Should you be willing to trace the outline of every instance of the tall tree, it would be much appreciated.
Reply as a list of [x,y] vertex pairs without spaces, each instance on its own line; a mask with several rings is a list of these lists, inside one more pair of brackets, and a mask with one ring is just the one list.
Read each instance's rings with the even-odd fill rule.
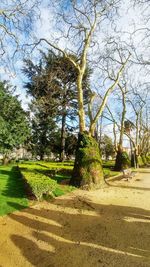
[[9,156],[10,152],[15,148],[19,148],[22,143],[23,145],[25,141],[26,141],[30,134],[29,122],[28,121],[26,112],[22,109],[21,104],[16,96],[14,96],[10,93],[9,88],[5,83],[1,82],[0,85],[0,120],[1,124],[0,133],[0,151],[3,155],[3,159],[4,163],[7,163]]
[[114,170],[119,171],[130,166],[130,161],[127,153],[124,151],[123,146],[123,139],[125,131],[125,121],[127,109],[126,100],[127,94],[128,92],[127,85],[125,82],[122,86],[120,83],[118,85],[120,89],[121,93],[122,107],[121,117],[120,132],[119,140],[117,149],[117,153],[116,158]]
[[114,155],[114,147],[113,143],[112,138],[105,134],[102,138],[101,141],[100,145],[102,153],[105,157],[106,161],[107,159],[108,161],[109,157],[113,157]]
[[84,2],[78,1],[69,1],[68,3],[68,8],[58,1],[56,1],[61,9],[61,15],[59,11],[59,18],[58,23],[64,25],[65,32],[61,39],[65,39],[74,41],[74,53],[79,60],[76,60],[71,56],[68,49],[63,49],[55,43],[44,38],[42,38],[34,44],[34,46],[39,44],[43,41],[47,43],[49,46],[58,51],[74,66],[77,72],[77,77],[76,82],[78,94],[78,105],[79,127],[79,136],[75,164],[71,184],[78,186],[89,187],[98,187],[102,184],[104,184],[104,179],[99,149],[98,145],[93,137],[97,121],[102,113],[108,98],[108,97],[117,84],[129,58],[128,55],[119,65],[115,77],[110,82],[111,84],[108,89],[102,104],[93,118],[91,115],[90,126],[87,132],[86,124],[83,89],[83,79],[86,69],[89,57],[88,53],[92,50],[94,43],[97,43],[96,36],[97,38],[97,33],[103,20],[109,17],[116,12],[119,2],[115,0],[111,1],[84,0]]
[[49,114],[45,112],[45,108],[41,102],[37,100],[32,102],[30,105],[31,117],[31,136],[29,141],[28,148],[32,153],[34,157],[39,157],[41,161],[42,160],[44,159],[44,156],[50,156],[53,148],[53,141],[56,129],[56,125],[55,121],[53,117],[49,116]]
[[[25,61],[26,65],[23,70],[30,80],[26,84],[25,86],[30,94],[36,99],[42,99],[45,103],[46,110],[45,111],[47,114],[49,111],[49,116],[52,116],[55,112],[55,116],[58,123],[59,119],[61,122],[61,132],[60,155],[60,161],[64,161],[65,157],[65,146],[66,132],[66,128],[72,128],[74,125],[68,125],[70,120],[71,121],[77,117],[77,95],[76,82],[77,72],[73,65],[63,56],[59,55],[55,55],[51,50],[48,54],[42,53],[42,59],[39,65],[35,65],[29,60]],[[88,68],[85,73],[83,81],[84,95],[86,100],[88,98],[89,86],[89,77],[91,72]]]

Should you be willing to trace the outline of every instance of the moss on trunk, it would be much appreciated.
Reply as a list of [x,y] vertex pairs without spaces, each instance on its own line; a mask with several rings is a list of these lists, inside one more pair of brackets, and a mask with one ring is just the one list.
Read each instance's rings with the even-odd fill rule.
[[114,170],[117,171],[121,171],[121,170],[129,168],[131,165],[130,160],[128,155],[125,151],[119,150],[118,149],[117,154],[115,164]]
[[142,158],[139,154],[138,159],[138,166],[140,167],[144,167],[144,163]]
[[71,185],[85,189],[89,190],[90,189],[99,188],[103,185],[105,184],[102,166],[101,156],[98,144],[94,138],[89,136],[88,133],[82,133],[84,134],[79,134],[78,139],[75,162],[73,173],[70,183]]

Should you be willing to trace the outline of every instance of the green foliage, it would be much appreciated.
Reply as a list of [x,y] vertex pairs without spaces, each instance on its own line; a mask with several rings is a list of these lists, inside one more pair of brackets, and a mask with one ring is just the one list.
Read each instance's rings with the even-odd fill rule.
[[142,157],[139,155],[137,159],[138,161],[138,166],[140,167],[144,167],[144,163]]
[[106,178],[112,177],[120,174],[120,172],[114,171],[111,170],[107,168],[103,168],[104,176]]
[[37,157],[38,155],[40,158],[40,160],[43,160],[45,155],[49,156],[50,155],[54,145],[56,127],[56,123],[54,121],[53,117],[52,117],[43,110],[43,106],[40,102],[36,101],[37,102],[34,101],[30,106],[32,113],[31,126],[32,130],[32,134],[30,140],[28,144],[28,148],[31,152],[33,156]]
[[115,161],[113,160],[110,160],[106,161],[102,161],[102,164],[104,168],[113,168],[115,164]]
[[109,157],[109,156],[113,157],[114,155],[114,147],[112,139],[108,136],[106,135],[104,135],[101,141],[100,146],[102,154],[105,155],[106,159],[110,158]]
[[21,172],[23,176],[27,182],[31,189],[33,194],[35,195],[38,200],[41,200],[44,194],[48,195],[52,194],[52,193],[55,189],[57,185],[56,181],[53,180],[42,174],[35,172],[28,171],[22,170],[21,171]]
[[[50,198],[52,195],[56,196],[63,195],[75,189],[74,187],[66,185],[58,184],[61,183],[63,179],[64,180],[70,180],[70,172],[72,171],[73,167],[73,162],[67,162],[63,163],[57,162],[45,162],[43,161],[31,162],[27,162],[21,163],[20,162],[19,167],[23,175],[26,179],[30,187],[30,188],[37,198],[37,199],[41,199],[46,196],[47,201],[50,195]],[[43,181],[44,178],[44,183]]]
[[147,161],[146,156],[142,154],[141,157],[143,162],[145,166],[147,165]]
[[[55,54],[50,49],[47,54],[41,51],[41,58],[38,64],[35,65],[31,60],[25,60],[25,65],[23,69],[24,74],[28,77],[28,82],[24,85],[27,91],[33,98],[35,103],[41,106],[38,116],[42,114],[46,117],[37,121],[36,111],[32,112],[33,119],[32,120],[32,134],[31,147],[38,156],[40,153],[40,159],[43,159],[44,154],[48,154],[51,150],[56,155],[60,154],[60,158],[63,162],[65,151],[68,157],[71,156],[75,151],[75,137],[70,134],[75,128],[70,122],[74,120],[77,116],[78,103],[77,100],[77,92],[76,81],[78,72],[71,62],[59,54]],[[84,96],[84,101],[86,104],[89,97],[89,84],[91,71],[88,67],[84,74],[83,80]],[[61,120],[61,132],[59,128],[54,132],[52,125],[54,126],[54,122],[59,122],[59,126]],[[69,146],[65,145],[65,139],[67,138],[66,142],[71,141]],[[79,59],[73,55],[69,55],[76,61]],[[48,121],[51,117],[51,122]]]
[[71,192],[76,189],[74,188],[76,187],[70,186],[63,186],[59,185],[59,187],[58,185],[53,193],[55,197],[61,196]]
[[66,138],[65,147],[65,151],[67,158],[69,158],[73,155],[75,155],[76,148],[77,144],[77,139],[75,135],[71,134],[68,133]]
[[150,164],[150,155],[147,155],[146,158],[148,164]]
[[131,163],[128,155],[127,152],[118,150],[117,154],[116,159],[114,170],[117,171],[121,171],[121,170],[129,168],[131,165]]
[[130,160],[128,155],[127,152],[123,151],[125,152],[122,152],[122,164],[123,168],[127,168],[130,167]]
[[16,96],[14,96],[10,93],[8,88],[5,84],[1,82],[0,85],[0,126],[1,124],[0,131],[0,152],[4,154],[10,152],[12,149],[17,148],[26,141],[30,134],[29,125],[27,118],[27,114],[25,112],[22,108],[20,103]]

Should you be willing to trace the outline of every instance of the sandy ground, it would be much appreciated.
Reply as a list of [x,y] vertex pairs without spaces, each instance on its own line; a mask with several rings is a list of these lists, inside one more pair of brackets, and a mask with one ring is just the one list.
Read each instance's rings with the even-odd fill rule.
[[57,198],[50,203],[42,202],[20,212],[16,212],[8,216],[0,217],[0,267],[28,267],[32,266],[45,267],[116,267],[143,267],[150,266],[150,170],[144,170],[144,172],[135,176],[132,180],[109,182],[111,184],[104,189],[88,192],[78,190],[66,196]]

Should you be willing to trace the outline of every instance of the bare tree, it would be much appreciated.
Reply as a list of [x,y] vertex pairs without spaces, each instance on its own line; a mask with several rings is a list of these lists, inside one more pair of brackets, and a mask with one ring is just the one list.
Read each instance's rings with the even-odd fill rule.
[[40,3],[40,0],[11,0],[7,1],[5,0],[1,0],[0,7],[0,56],[1,64],[7,65],[7,66],[13,63],[12,60],[17,51],[21,51],[21,47],[26,38],[29,38],[30,32],[32,29],[32,24],[34,20],[38,15],[39,17],[39,12],[38,7]]
[[[132,138],[134,146],[134,151],[136,164],[137,166],[140,165],[139,158],[139,156],[144,156],[148,153],[149,149],[149,126],[147,123],[147,118],[148,120],[144,111],[145,108],[146,112],[149,106],[148,96],[149,94],[149,88],[144,90],[146,92],[143,92],[143,89],[141,95],[137,90],[137,89],[132,88],[133,92],[133,97],[129,99],[128,100],[134,112],[135,116],[135,121],[133,122],[134,126],[134,132],[135,138]],[[148,147],[147,148],[147,149],[144,148]],[[146,120],[145,118],[146,116]]]
[[[101,115],[107,102],[108,97],[118,83],[121,75],[130,56],[129,54],[118,64],[116,72],[112,79],[111,78],[102,103],[93,117],[91,110],[92,100],[94,97],[93,93],[89,105],[90,126],[87,130],[86,123],[83,90],[83,79],[88,63],[90,65],[95,52],[100,49],[99,44],[97,41],[97,35],[100,30],[100,26],[102,22],[113,18],[117,11],[120,1],[118,0],[108,1],[86,0],[81,2],[77,0],[70,0],[68,3],[68,8],[63,6],[63,1],[58,3],[56,0],[57,7],[57,11],[59,10],[62,12],[57,12],[58,17],[57,24],[61,31],[60,38],[55,42],[51,40],[43,38],[42,37],[33,44],[32,49],[42,42],[44,42],[52,48],[63,54],[63,56],[71,62],[77,71],[77,78],[76,82],[78,93],[78,105],[79,127],[79,137],[73,176],[71,180],[71,183],[77,186],[83,186],[87,187],[98,186],[102,183],[104,183],[100,155],[98,145],[93,138],[97,121]],[[60,40],[66,44],[64,49],[59,44]],[[74,53],[76,55],[77,61],[71,55]],[[82,153],[80,152],[82,147]]]

